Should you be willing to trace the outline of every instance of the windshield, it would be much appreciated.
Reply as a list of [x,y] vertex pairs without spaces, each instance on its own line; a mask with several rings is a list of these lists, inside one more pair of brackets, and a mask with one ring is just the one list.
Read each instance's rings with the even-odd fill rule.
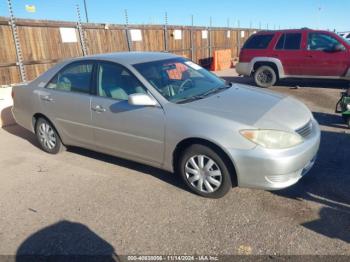
[[174,58],[165,60],[149,62],[133,65],[148,82],[164,97],[169,101],[174,103],[187,102],[202,98],[210,94],[217,92],[225,87],[225,81],[219,78],[205,69],[194,63],[184,58]]

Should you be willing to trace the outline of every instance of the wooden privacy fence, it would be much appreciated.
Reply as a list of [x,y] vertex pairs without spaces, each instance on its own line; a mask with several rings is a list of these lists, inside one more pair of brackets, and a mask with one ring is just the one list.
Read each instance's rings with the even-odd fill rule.
[[8,18],[0,17],[0,85],[10,84],[22,82],[18,64],[22,62],[26,73],[26,80],[33,79],[59,61],[68,58],[101,53],[124,51],[166,51],[184,56],[205,67],[210,68],[213,52],[217,50],[230,49],[233,58],[237,57],[240,48],[244,42],[255,30],[251,29],[215,28],[163,25],[120,25],[65,22],[37,20],[27,20],[19,19],[15,21],[22,61],[18,58],[18,53],[16,49],[13,31]]

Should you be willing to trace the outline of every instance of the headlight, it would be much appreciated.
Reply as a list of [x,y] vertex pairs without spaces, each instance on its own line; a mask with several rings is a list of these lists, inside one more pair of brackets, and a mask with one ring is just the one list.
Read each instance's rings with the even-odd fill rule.
[[253,142],[266,148],[273,149],[283,149],[292,147],[297,145],[303,142],[303,138],[297,134],[288,132],[276,130],[260,130],[241,130],[240,132],[244,137]]
[[350,104],[347,104],[346,108],[347,106],[347,110],[350,110]]

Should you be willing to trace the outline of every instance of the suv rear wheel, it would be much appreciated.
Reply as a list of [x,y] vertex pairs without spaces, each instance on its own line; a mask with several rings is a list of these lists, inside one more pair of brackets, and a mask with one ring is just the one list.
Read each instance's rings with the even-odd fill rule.
[[265,65],[264,66],[260,66],[254,73],[254,79],[257,86],[263,87],[265,88],[273,86],[277,81],[277,76],[275,71],[272,67]]

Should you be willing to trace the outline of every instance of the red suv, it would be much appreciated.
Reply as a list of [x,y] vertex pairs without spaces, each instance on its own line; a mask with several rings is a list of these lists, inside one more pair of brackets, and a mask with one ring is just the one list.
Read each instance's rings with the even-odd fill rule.
[[336,34],[328,31],[323,31],[306,29],[294,30],[262,31],[253,35],[247,40],[242,49],[240,55],[239,62],[236,66],[236,70],[239,75],[253,76],[256,84],[262,87],[268,87],[274,85],[279,79],[286,78],[311,78],[334,79],[341,79],[350,80],[350,44],[345,40]]

